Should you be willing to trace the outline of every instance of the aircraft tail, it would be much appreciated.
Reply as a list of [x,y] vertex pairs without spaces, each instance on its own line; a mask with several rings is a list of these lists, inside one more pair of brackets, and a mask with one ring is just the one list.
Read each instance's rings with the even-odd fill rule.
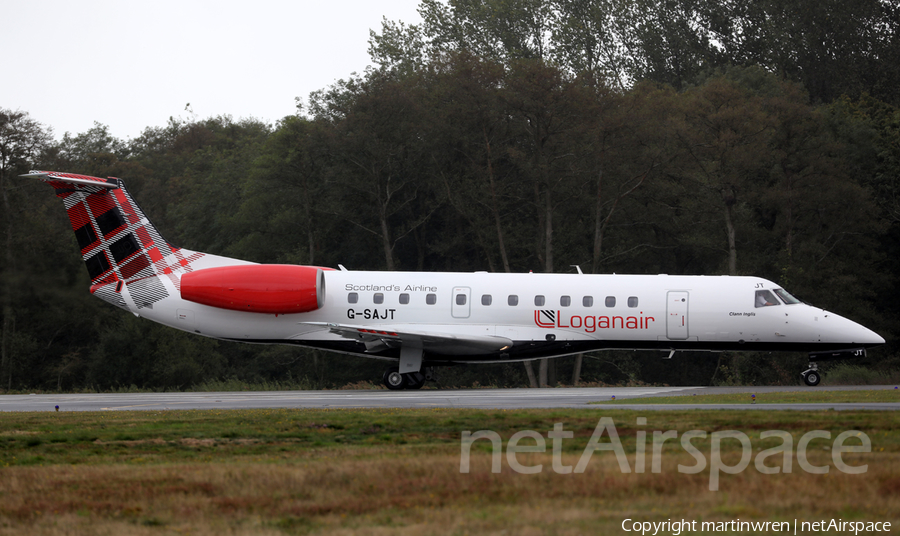
[[[114,305],[136,313],[136,309],[152,308],[153,304],[169,296],[171,287],[180,290],[180,274],[193,271],[192,263],[207,255],[200,253],[176,248],[163,239],[159,232],[128,193],[122,180],[114,178],[103,179],[84,175],[42,171],[31,171],[26,177],[36,178],[52,186],[63,203],[67,212],[91,280],[91,293]],[[162,278],[168,278],[173,285],[166,285]]]

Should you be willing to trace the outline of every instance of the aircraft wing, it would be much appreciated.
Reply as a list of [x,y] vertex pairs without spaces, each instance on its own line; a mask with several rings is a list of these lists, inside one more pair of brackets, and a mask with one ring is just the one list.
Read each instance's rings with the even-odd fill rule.
[[513,340],[503,337],[479,335],[463,335],[403,329],[375,329],[370,326],[354,325],[319,322],[307,322],[302,324],[329,328],[331,332],[346,338],[358,341],[366,345],[368,352],[375,352],[390,348],[398,348],[404,345],[416,346],[432,353],[450,355],[465,355],[489,353],[501,351],[512,346]]

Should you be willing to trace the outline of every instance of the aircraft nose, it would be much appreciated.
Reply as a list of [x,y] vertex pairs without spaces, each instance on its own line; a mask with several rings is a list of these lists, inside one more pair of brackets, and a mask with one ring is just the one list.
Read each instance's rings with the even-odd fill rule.
[[865,347],[881,345],[885,343],[885,339],[873,331],[868,328],[848,319],[829,312],[825,312],[824,322],[822,326],[822,338],[830,342],[847,344],[849,346],[861,346]]
[[885,344],[885,339],[873,331],[866,328],[862,328],[867,331],[870,338],[866,340],[863,344],[880,345]]

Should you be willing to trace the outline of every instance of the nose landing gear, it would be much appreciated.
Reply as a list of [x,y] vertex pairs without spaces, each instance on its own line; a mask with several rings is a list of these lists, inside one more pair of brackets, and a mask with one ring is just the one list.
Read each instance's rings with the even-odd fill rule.
[[866,357],[866,348],[851,348],[849,349],[844,349],[816,352],[809,353],[809,368],[800,374],[806,384],[810,386],[815,386],[819,384],[821,380],[821,375],[817,369],[816,361],[853,359]]
[[808,369],[800,374],[806,384],[809,386],[816,386],[820,383],[821,379],[820,374],[817,369],[817,363],[813,362],[809,362],[809,369]]

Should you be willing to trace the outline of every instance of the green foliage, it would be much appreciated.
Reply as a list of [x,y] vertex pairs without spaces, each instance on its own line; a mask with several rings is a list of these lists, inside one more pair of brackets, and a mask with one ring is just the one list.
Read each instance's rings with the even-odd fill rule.
[[884,385],[900,383],[900,373],[896,370],[879,370],[875,368],[856,365],[849,363],[838,363],[836,366],[829,368],[823,376],[823,383],[826,385]]

